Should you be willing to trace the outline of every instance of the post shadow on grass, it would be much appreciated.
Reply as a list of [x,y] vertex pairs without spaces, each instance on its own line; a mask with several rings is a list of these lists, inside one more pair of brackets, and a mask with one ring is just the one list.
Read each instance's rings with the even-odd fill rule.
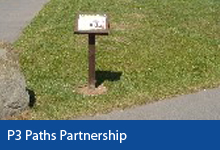
[[27,88],[26,89],[27,93],[28,91],[29,99],[29,107],[31,108],[35,105],[36,101],[36,96],[33,90],[31,90]]
[[122,72],[107,71],[99,71],[99,70],[95,72],[96,74],[96,87],[97,87],[103,83],[103,82],[107,80],[108,81],[113,81],[111,82],[118,81],[119,81],[122,75]]

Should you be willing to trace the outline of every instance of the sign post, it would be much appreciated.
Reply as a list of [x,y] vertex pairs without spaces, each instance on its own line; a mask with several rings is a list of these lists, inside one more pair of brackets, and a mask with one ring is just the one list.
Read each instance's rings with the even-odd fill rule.
[[89,75],[88,82],[88,86],[90,89],[94,89],[95,87],[95,34],[89,34],[88,38],[89,42]]
[[95,66],[95,53],[96,51],[95,46],[96,38],[95,40],[96,35],[108,35],[110,26],[109,25],[109,20],[107,14],[92,14],[80,13],[82,14],[78,14],[76,18],[75,25],[74,33],[77,34],[88,34],[88,45],[89,53],[88,58],[89,62],[88,81],[88,89],[91,90],[95,90],[96,88]]

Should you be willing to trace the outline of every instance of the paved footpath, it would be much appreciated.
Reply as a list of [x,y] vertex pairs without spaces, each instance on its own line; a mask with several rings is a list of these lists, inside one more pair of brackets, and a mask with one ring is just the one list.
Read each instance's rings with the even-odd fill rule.
[[[200,119],[216,119],[220,120],[220,88],[217,88],[192,94],[161,101],[154,103],[130,109],[123,111],[114,111],[108,114],[98,115],[93,117],[89,117],[79,118],[77,119],[90,119],[95,120],[99,119],[104,120],[155,120],[162,119],[169,120],[175,119],[179,120]],[[21,34],[22,30],[31,20],[48,0],[0,0],[0,41],[3,40],[7,42],[12,42],[17,39],[20,34]]]
[[16,40],[22,31],[22,30],[31,20],[42,7],[45,3],[49,1],[50,0],[0,0],[0,41],[2,40],[6,42],[12,42]]
[[90,120],[220,120],[220,89],[216,87],[216,89],[205,90],[200,92],[188,95],[178,97],[161,101],[146,105],[137,107],[135,108],[122,111],[114,111],[108,114],[98,115],[93,117],[89,117],[79,118],[77,119]]

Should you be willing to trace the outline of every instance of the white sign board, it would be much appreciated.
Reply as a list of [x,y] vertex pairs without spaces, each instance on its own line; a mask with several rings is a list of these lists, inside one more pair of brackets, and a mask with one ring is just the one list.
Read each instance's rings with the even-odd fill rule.
[[95,15],[83,14],[79,14],[78,23],[78,30],[82,31],[97,30],[106,30],[107,24],[106,26],[107,22],[107,15],[97,15],[99,14]]

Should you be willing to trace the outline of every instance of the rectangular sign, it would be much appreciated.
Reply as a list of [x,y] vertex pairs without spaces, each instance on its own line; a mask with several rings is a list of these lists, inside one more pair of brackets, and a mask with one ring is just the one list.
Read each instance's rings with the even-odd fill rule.
[[77,34],[108,34],[109,32],[109,25],[108,18],[107,14],[89,14],[81,13],[83,14],[78,14],[75,23],[75,28],[74,33]]
[[78,20],[78,30],[105,30],[106,28],[106,24],[107,16],[105,15],[90,15],[80,14]]

